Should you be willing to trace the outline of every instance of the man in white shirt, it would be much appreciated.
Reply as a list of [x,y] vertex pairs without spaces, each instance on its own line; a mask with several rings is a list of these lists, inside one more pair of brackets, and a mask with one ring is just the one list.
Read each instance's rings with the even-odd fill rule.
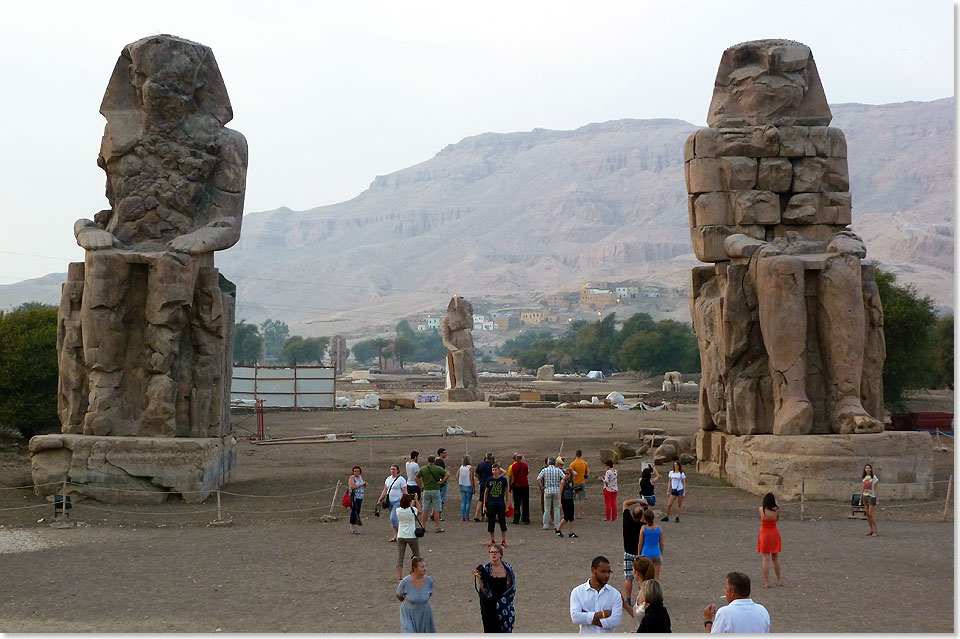
[[704,610],[705,628],[706,632],[715,633],[770,633],[770,616],[766,609],[761,605],[754,602],[750,598],[751,586],[750,578],[746,575],[738,572],[727,573],[725,585],[725,594],[728,604],[718,610],[714,604],[709,604]]
[[622,598],[620,592],[608,584],[611,573],[611,567],[607,558],[599,556],[593,559],[591,566],[591,576],[588,581],[574,588],[570,595],[570,614],[572,622],[580,626],[580,633],[614,632],[620,625],[622,614]]

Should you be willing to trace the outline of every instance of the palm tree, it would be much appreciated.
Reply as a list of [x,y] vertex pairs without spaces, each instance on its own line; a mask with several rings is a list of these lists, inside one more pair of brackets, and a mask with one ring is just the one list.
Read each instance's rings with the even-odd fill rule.
[[380,370],[384,371],[383,352],[384,350],[391,345],[392,341],[382,337],[380,338],[376,338],[371,341],[377,350],[378,360]]

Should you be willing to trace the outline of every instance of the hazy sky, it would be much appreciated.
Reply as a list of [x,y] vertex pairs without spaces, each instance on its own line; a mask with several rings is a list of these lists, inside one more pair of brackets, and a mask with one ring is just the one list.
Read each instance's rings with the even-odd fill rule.
[[1,105],[0,206],[6,228],[0,239],[0,285],[67,269],[67,261],[83,259],[72,235],[73,222],[106,207],[104,175],[95,162],[105,121],[97,111],[109,76],[123,45],[151,34],[172,33],[213,47],[236,113],[230,126],[247,136],[250,156],[245,210],[249,213],[283,206],[305,209],[350,199],[367,187],[373,178],[427,160],[446,145],[478,133],[577,128],[588,123],[624,118],[678,118],[703,126],[720,55],[726,47],[747,40],[776,37],[799,40],[812,47],[829,102],[881,103],[944,98],[954,92],[954,5],[952,1],[730,1],[477,2],[433,1],[385,2],[204,2],[22,2],[6,5],[0,27],[0,75],[4,89]]

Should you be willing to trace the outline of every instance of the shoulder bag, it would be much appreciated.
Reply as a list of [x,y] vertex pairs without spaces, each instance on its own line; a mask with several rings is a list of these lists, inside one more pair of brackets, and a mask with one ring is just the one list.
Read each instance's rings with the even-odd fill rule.
[[384,509],[389,509],[391,503],[389,497],[390,492],[391,492],[393,487],[396,482],[400,477],[398,476],[391,484],[389,489],[388,489],[386,494],[382,500],[381,499],[380,506]]
[[416,512],[414,512],[415,521],[417,525],[414,532],[417,538],[421,538],[425,536],[425,529],[419,519]]

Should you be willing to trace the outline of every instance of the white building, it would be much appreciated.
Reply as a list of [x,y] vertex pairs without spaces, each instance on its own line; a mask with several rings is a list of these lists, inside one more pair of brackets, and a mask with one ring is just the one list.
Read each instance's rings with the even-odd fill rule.
[[432,329],[434,328],[439,329],[441,322],[442,317],[435,317],[429,316],[425,319],[425,323],[427,327]]

